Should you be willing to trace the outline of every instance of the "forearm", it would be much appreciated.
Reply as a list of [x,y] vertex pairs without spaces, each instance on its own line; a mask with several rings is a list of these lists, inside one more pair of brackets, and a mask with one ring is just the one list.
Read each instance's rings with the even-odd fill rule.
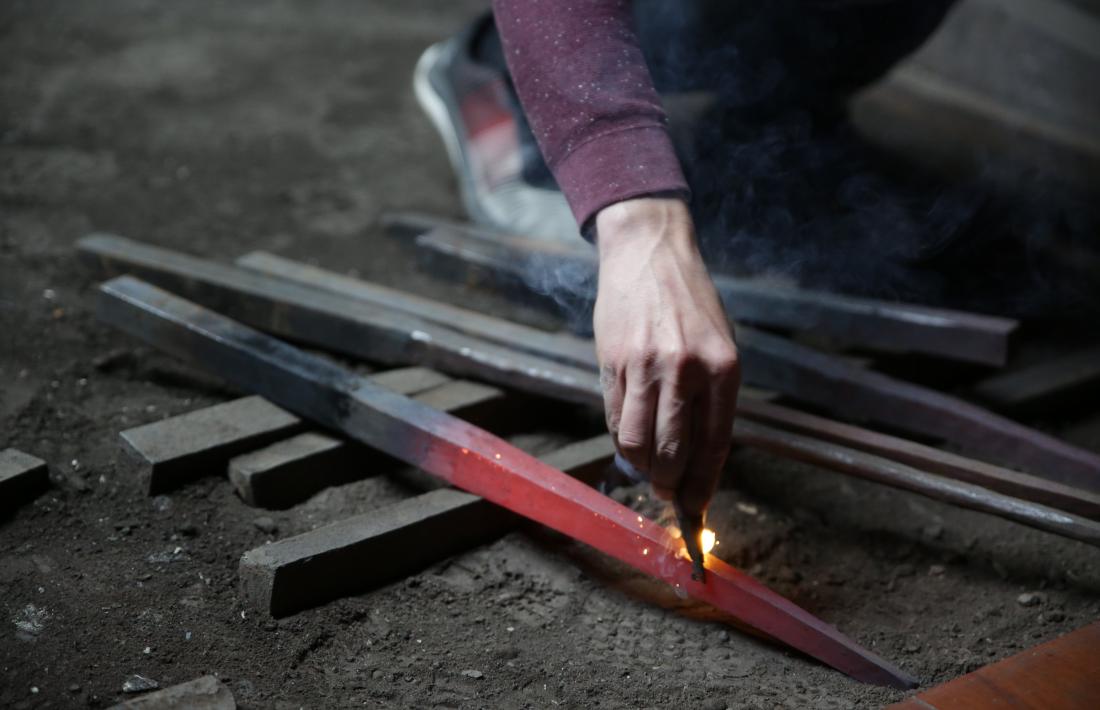
[[634,31],[629,2],[625,0],[592,0],[576,4],[532,2],[528,0],[494,0],[493,7],[513,82],[546,161],[582,227],[607,205],[636,197],[661,193],[687,196],[688,188],[666,128],[666,118]]

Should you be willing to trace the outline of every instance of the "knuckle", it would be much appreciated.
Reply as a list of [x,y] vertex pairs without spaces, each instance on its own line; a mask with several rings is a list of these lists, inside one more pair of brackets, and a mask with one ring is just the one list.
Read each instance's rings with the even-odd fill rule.
[[697,349],[681,346],[664,349],[661,355],[661,371],[673,381],[681,383],[687,382],[700,373],[703,359]]
[[720,374],[727,374],[737,372],[740,368],[739,352],[731,345],[719,349],[710,356],[709,361],[710,366],[713,371]]
[[621,369],[618,365],[612,362],[605,361],[601,366],[599,376],[600,385],[605,392],[613,389],[617,387],[619,373]]
[[629,356],[630,364],[642,372],[649,372],[655,369],[660,361],[660,354],[657,349],[649,346],[642,346],[638,348]]
[[666,366],[677,364],[684,361],[688,357],[689,349],[686,344],[675,339],[674,341],[665,343],[660,347],[658,353],[661,363]]
[[677,462],[683,454],[684,448],[681,442],[677,440],[661,441],[657,446],[655,452],[656,457],[660,462],[667,463]]
[[637,432],[629,429],[623,429],[618,432],[617,440],[620,448],[625,455],[638,455],[644,452],[647,447],[647,443],[644,436]]

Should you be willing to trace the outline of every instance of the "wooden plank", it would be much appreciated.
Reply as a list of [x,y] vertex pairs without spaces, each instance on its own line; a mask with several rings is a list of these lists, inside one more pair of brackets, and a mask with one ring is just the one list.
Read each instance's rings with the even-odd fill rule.
[[[100,235],[80,239],[81,255],[108,273],[131,272],[141,274],[198,302],[290,339],[377,361],[400,364],[413,362],[566,401],[602,407],[602,397],[595,369],[575,367],[482,341],[430,320],[379,307],[342,294],[307,287],[120,238]],[[771,389],[846,417],[874,421],[914,434],[938,438],[1007,465],[1022,467],[1042,477],[1100,492],[1100,457],[947,395],[851,365],[814,349],[742,326],[738,340],[746,383]]]
[[706,580],[694,579],[691,561],[683,559],[683,541],[673,537],[663,527],[481,429],[375,385],[324,358],[307,353],[131,277],[119,277],[101,286],[98,313],[106,322],[164,350],[202,365],[209,372],[291,408],[304,416],[420,468],[446,482],[586,544],[715,607],[762,632],[861,681],[903,688],[914,687],[915,679],[718,558],[708,556]]
[[[277,617],[284,616],[346,596],[361,593],[412,574],[429,565],[499,537],[520,522],[518,517],[476,496],[452,489],[440,489],[249,551],[242,556],[239,573],[244,600],[254,609]],[[606,466],[615,452],[609,438],[605,436],[573,444],[542,458],[548,463],[571,475],[590,476],[598,468]]]
[[[229,479],[243,501],[252,506],[274,509],[284,509],[299,503],[326,488],[360,480],[382,464],[377,457],[371,457],[370,452],[345,441],[317,432],[307,432],[233,458],[228,465]],[[385,383],[418,392],[413,398],[440,411],[449,412],[467,421],[483,422],[500,417],[504,398],[503,392],[493,387],[461,381],[449,381],[422,392],[418,386],[425,381],[440,381],[431,371],[426,370],[416,378],[385,373],[367,378],[376,384]]]
[[0,515],[7,515],[20,506],[34,499],[49,487],[48,468],[46,462],[36,457],[13,448],[0,450]]
[[902,702],[889,706],[889,710],[993,710],[997,709],[1042,710],[1094,710],[1100,700],[1100,629],[1099,621],[1068,634],[918,694]]
[[1100,494],[1094,493],[972,459],[907,440],[792,409],[775,403],[756,401],[749,408],[741,407],[743,415],[755,421],[870,453],[906,464],[920,470],[937,474],[1085,517],[1100,519]]
[[[739,278],[718,274],[712,276],[720,296],[732,320],[827,337],[839,344],[890,352],[913,352],[996,366],[1005,364],[1012,334],[1019,328],[1017,320],[803,289],[759,278]],[[591,272],[587,279],[593,282],[597,261],[592,251],[581,251],[535,240],[524,240],[458,224],[442,223],[416,239],[417,246],[459,263],[466,262],[490,274],[507,274],[526,283],[541,282],[547,273],[563,269],[573,274]]]
[[1032,413],[1082,401],[1095,395],[1100,386],[1100,347],[1092,347],[1048,360],[1028,367],[997,374],[982,381],[973,388],[974,395],[980,400],[997,408],[1018,413],[1028,412]]
[[216,405],[126,430],[119,434],[123,447],[134,462],[137,473],[149,495],[157,495],[203,476],[223,473],[228,460],[241,453],[261,447],[299,432],[305,427],[299,418],[259,397],[250,396]]

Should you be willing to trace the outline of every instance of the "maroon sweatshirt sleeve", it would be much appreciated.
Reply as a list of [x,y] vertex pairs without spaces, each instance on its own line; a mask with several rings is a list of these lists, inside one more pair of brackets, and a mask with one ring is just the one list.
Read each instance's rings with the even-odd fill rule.
[[658,193],[688,194],[688,188],[666,127],[667,119],[644,59],[634,28],[629,0],[493,0],[493,7],[506,58],[520,100],[543,154],[582,229],[601,208],[626,199]]

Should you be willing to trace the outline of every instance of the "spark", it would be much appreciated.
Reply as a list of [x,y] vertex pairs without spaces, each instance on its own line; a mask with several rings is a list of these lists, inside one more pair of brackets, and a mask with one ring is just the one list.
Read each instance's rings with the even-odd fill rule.
[[700,538],[700,546],[704,554],[708,553],[718,544],[715,532],[709,528],[705,528],[701,531]]

